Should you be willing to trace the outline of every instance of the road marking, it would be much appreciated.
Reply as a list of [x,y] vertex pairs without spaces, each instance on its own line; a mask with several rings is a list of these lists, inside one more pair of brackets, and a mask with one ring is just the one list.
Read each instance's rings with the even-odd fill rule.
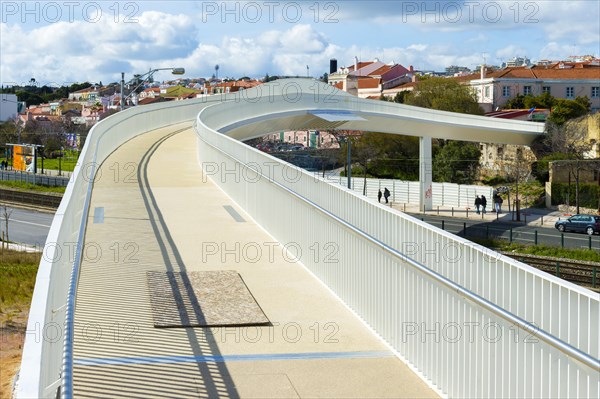
[[104,221],[104,207],[95,207],[94,212],[94,216],[93,223],[96,224],[102,224]]
[[[46,227],[48,228],[51,226],[49,225],[42,224],[31,222],[15,219],[9,218],[9,222],[12,222],[26,224],[42,227]],[[4,217],[1,217],[0,219],[4,220]]]
[[232,216],[235,221],[239,223],[242,223],[246,222],[245,219],[231,206],[228,205],[224,206],[225,210]]
[[185,363],[204,363],[211,362],[220,363],[225,362],[279,360],[299,360],[322,359],[344,359],[367,358],[381,358],[396,357],[391,351],[358,351],[356,352],[323,352],[301,353],[261,354],[233,355],[214,355],[192,356],[159,356],[137,357],[101,358],[83,358],[74,360],[74,365],[81,366],[117,365],[140,364],[162,364]]

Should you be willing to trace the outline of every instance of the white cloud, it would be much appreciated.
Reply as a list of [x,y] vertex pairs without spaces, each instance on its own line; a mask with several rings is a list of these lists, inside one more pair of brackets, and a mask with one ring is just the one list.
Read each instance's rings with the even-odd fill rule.
[[[32,28],[28,25],[0,24],[0,80],[2,84],[27,82],[33,76],[38,82],[117,81],[122,71],[129,75],[160,67],[185,67],[189,77],[208,76],[213,73],[215,64],[220,64],[219,76],[262,76],[266,73],[275,74],[304,75],[309,64],[311,74],[316,76],[328,70],[328,59],[336,58],[341,66],[353,63],[354,55],[366,60],[379,59],[417,68],[441,70],[451,64],[472,67],[482,62],[482,53],[488,53],[488,63],[498,63],[515,56],[557,59],[573,54],[598,53],[598,11],[588,2],[545,1],[521,3],[518,15],[509,8],[514,2],[496,2],[502,6],[502,19],[496,23],[489,22],[490,14],[481,22],[481,9],[486,2],[481,2],[471,24],[468,13],[463,13],[460,23],[448,23],[450,15],[440,15],[440,23],[423,23],[421,14],[408,15],[407,2],[372,1],[368,2],[340,2],[336,16],[341,22],[337,24],[313,23],[305,18],[306,23],[230,24],[205,24],[191,12],[176,15],[167,12],[145,11],[136,16],[138,23],[117,23],[110,17],[95,23],[82,21],[60,22]],[[452,2],[437,2],[441,11]],[[156,79],[167,79],[169,74],[157,74]],[[425,14],[426,20],[437,16]]]
[[80,21],[54,23],[27,31],[20,25],[0,24],[0,54],[2,54],[1,75],[2,85],[11,82],[20,83],[24,78],[28,81],[30,77],[35,77],[38,82],[55,82],[59,84],[77,81],[98,81],[100,76],[106,81],[118,79],[118,73],[125,67],[130,66],[124,72],[131,72],[130,64],[144,63],[143,70],[147,69],[154,60],[193,50],[194,46],[193,41],[194,28],[191,18],[184,15],[175,15],[148,11],[137,16],[138,23],[117,23],[109,19],[102,19],[95,23]]
[[540,50],[540,58],[543,59],[555,60],[562,59],[566,58],[564,54],[575,55],[581,54],[580,49],[577,45],[561,44],[555,42],[551,42],[546,45]]
[[527,55],[527,50],[520,46],[516,45],[510,45],[496,51],[495,55],[498,59],[505,60],[511,59],[515,57],[522,57]]

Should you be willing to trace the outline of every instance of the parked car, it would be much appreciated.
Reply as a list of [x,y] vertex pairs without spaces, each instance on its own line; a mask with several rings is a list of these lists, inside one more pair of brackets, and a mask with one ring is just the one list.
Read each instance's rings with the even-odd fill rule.
[[568,219],[560,220],[555,223],[555,227],[561,232],[569,231],[580,232],[584,232],[591,236],[595,233],[600,233],[600,216],[579,214],[569,217]]

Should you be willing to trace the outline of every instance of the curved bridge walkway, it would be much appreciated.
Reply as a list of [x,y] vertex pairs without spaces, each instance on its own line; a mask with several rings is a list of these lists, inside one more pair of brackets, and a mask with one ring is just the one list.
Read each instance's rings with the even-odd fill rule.
[[[352,313],[321,283],[302,266],[300,256],[290,256],[284,249],[293,246],[277,244],[209,179],[203,177],[197,157],[196,138],[190,122],[150,132],[126,142],[101,165],[93,190],[75,313],[74,367],[74,397],[258,397],[262,398],[327,397],[437,397],[436,393],[400,360]],[[272,324],[260,327],[154,328],[146,271],[181,272],[236,270]],[[243,248],[261,248],[262,255],[249,254]]]

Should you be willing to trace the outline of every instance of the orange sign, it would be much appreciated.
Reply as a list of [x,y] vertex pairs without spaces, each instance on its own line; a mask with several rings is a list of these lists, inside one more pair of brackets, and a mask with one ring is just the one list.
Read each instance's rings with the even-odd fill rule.
[[21,146],[14,146],[13,149],[13,166],[14,170],[18,170],[22,171],[26,170],[26,155],[24,152],[24,148]]

